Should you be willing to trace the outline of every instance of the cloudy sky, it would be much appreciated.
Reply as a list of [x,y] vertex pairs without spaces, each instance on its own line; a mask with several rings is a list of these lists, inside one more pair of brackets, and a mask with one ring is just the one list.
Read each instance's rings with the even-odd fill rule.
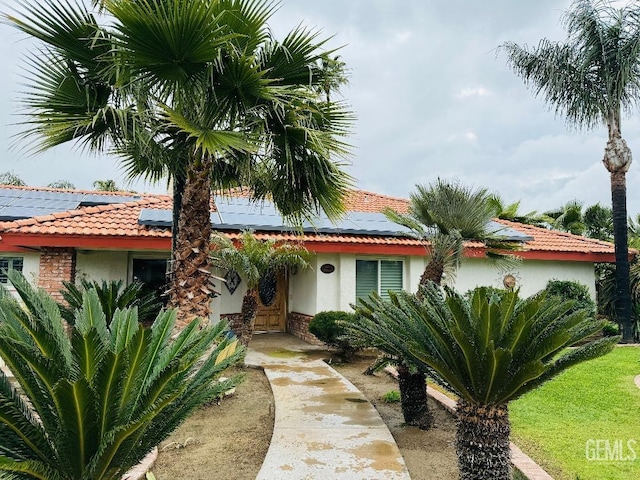
[[[341,92],[359,118],[351,141],[354,153],[349,170],[360,188],[396,196],[407,196],[417,183],[430,183],[438,177],[486,187],[501,194],[506,201],[521,200],[523,211],[551,209],[573,199],[610,204],[609,177],[601,162],[606,141],[605,128],[582,133],[571,129],[523,86],[523,82],[507,68],[504,56],[496,55],[496,47],[506,41],[535,44],[544,37],[556,40],[565,39],[560,19],[571,0],[488,0],[484,2],[466,0],[284,0],[270,24],[279,37],[300,23],[322,30],[324,36],[332,36],[331,47],[343,46],[339,53],[351,72],[350,85]],[[0,24],[0,50],[4,67],[0,82],[0,172],[12,170],[31,185],[45,185],[60,178],[72,181],[79,188],[90,188],[93,180],[112,178],[124,186],[117,160],[63,147],[30,157],[14,141],[17,105],[14,99],[20,87],[21,54],[32,46],[10,27]],[[629,213],[640,213],[640,165],[634,163],[627,177]],[[633,151],[640,156],[640,112],[624,120],[623,133]],[[133,187],[142,191],[161,191],[163,187],[137,183]]]

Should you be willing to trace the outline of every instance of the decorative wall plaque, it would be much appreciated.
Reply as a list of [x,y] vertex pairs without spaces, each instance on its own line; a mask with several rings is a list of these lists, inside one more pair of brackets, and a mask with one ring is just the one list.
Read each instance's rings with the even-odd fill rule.
[[323,264],[320,268],[320,270],[322,273],[329,274],[333,273],[335,270],[335,266],[331,264],[327,263],[325,264]]
[[504,276],[503,281],[503,286],[507,289],[513,289],[516,285],[517,281],[515,276],[511,274],[509,274]]
[[240,284],[241,283],[241,279],[238,273],[233,270],[229,270],[226,274],[224,278],[225,280],[225,284],[230,294],[232,295]]

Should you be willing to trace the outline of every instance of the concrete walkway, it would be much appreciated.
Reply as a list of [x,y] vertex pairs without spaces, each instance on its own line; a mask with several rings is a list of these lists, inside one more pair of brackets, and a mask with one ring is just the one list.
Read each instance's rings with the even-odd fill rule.
[[410,480],[403,458],[392,436],[376,410],[352,384],[322,360],[326,353],[323,349],[307,344],[288,334],[254,335],[244,362],[249,366],[263,368],[272,388],[275,404],[275,424],[271,443],[257,480],[310,480],[314,479],[357,480]]

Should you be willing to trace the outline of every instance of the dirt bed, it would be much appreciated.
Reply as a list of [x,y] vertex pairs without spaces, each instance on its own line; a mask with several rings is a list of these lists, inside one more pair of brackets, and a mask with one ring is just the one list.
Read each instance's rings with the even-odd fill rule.
[[[160,445],[160,453],[153,471],[158,480],[209,480],[220,478],[227,480],[254,480],[265,457],[272,434],[274,418],[273,400],[267,379],[260,370],[246,369],[246,381],[238,387],[235,395],[224,400],[218,405],[211,405],[198,411],[165,442]],[[370,377],[361,374],[374,358],[359,358],[351,364],[332,365],[361,390],[378,410],[396,440],[407,464],[412,480],[447,480],[457,478],[456,458],[453,445],[455,425],[450,415],[432,401],[437,427],[426,432],[413,427],[404,427],[399,403],[387,404],[382,399],[383,395],[391,390],[397,390],[397,383],[383,372]]]

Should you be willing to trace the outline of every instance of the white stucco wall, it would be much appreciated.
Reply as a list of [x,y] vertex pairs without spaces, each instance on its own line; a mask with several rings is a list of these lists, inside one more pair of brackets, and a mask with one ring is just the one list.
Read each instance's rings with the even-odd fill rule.
[[314,315],[319,310],[316,310],[317,306],[318,275],[322,275],[319,271],[320,264],[317,255],[310,260],[311,267],[303,271],[299,271],[289,277],[289,288],[288,311],[300,313],[307,315]]
[[[246,292],[246,282],[242,281],[236,289],[233,294],[230,293],[224,281],[216,279],[212,280],[217,290],[221,295],[211,300],[211,315],[210,319],[212,323],[218,323],[221,314],[237,313],[241,311],[242,301],[243,297]],[[213,271],[213,275],[217,277],[224,278],[226,271],[215,268]]]
[[[356,259],[376,259],[392,257],[357,256],[353,254],[318,254],[311,259],[311,268],[289,276],[288,310],[310,315],[325,310],[350,310],[350,306],[355,300],[355,271]],[[467,259],[462,265],[456,277],[455,288],[462,292],[481,285],[502,286],[502,280],[507,273],[515,275],[522,296],[528,296],[544,288],[549,279],[572,280],[586,284],[595,300],[595,277],[593,264],[588,262],[524,261],[508,271],[500,270],[493,264],[485,259]],[[168,253],[162,251],[155,254],[119,251],[79,251],[77,257],[77,277],[92,280],[130,280],[131,261],[133,257],[161,258]],[[221,280],[213,280],[221,296],[212,299],[212,322],[218,322],[220,314],[240,312],[243,298],[247,286],[242,282],[232,296]],[[404,289],[415,293],[426,263],[426,257],[395,257],[404,261]],[[39,252],[18,254],[8,252],[5,256],[22,256],[24,260],[23,272],[28,280],[36,284],[39,270]],[[327,274],[320,271],[322,264],[332,264],[335,268],[334,272]],[[222,277],[225,272],[215,270],[214,275]]]
[[108,282],[122,280],[127,282],[129,269],[129,252],[125,251],[108,251],[100,250],[98,251],[78,251],[76,258],[76,278],[79,280],[83,278],[89,281],[96,281],[100,282],[104,280]]
[[594,301],[596,295],[594,265],[589,262],[568,262],[527,260],[507,271],[497,269],[495,265],[485,259],[469,259],[463,263],[456,277],[455,288],[462,293],[470,289],[484,285],[502,288],[502,280],[506,274],[514,275],[522,297],[529,296],[545,288],[548,281],[553,279],[577,281],[587,286]]

